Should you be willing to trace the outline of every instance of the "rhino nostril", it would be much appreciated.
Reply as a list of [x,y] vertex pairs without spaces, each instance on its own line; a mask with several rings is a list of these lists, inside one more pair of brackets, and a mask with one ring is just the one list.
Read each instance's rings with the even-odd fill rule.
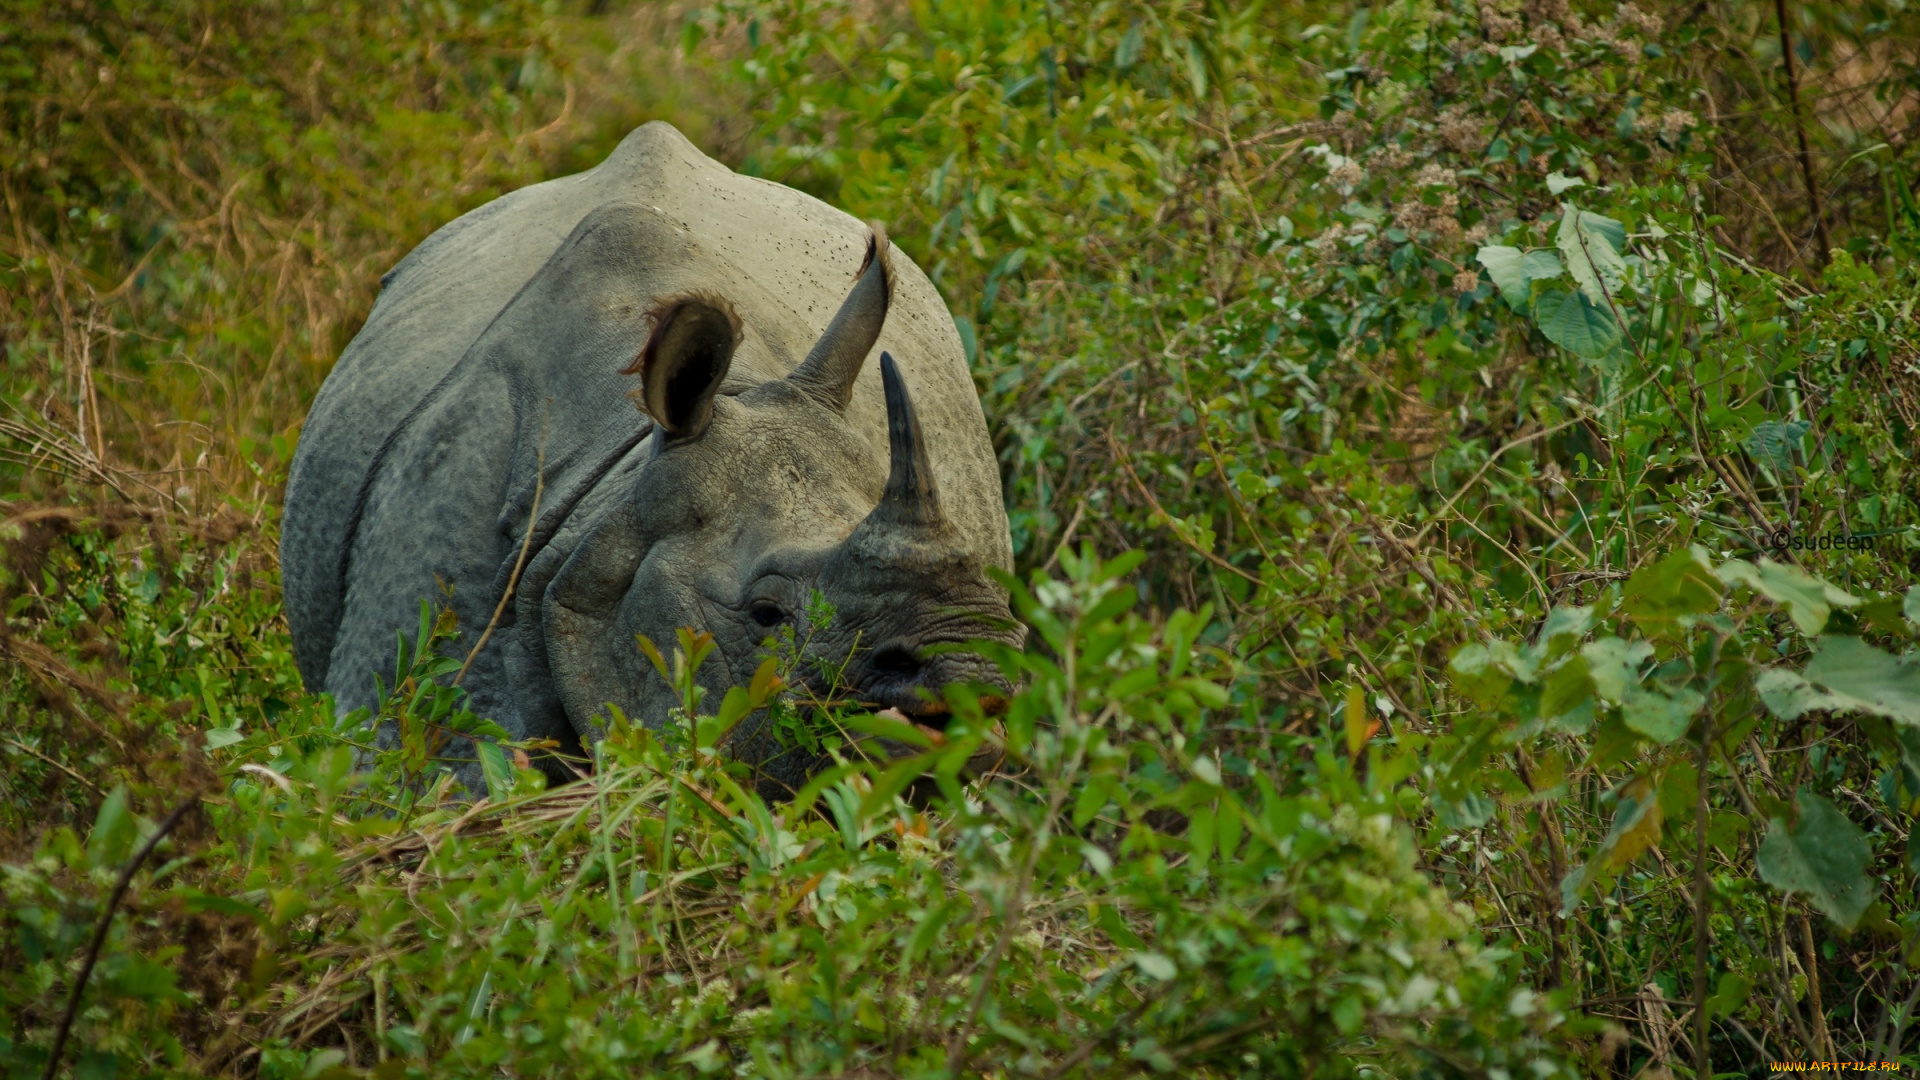
[[919,670],[920,664],[911,649],[901,644],[890,644],[877,649],[871,662],[875,671],[897,675],[913,674]]

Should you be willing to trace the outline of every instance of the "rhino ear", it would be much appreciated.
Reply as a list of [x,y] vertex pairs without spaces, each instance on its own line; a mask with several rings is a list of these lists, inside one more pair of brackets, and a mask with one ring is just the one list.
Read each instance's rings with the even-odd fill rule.
[[637,358],[623,373],[640,375],[642,385],[635,394],[642,408],[672,439],[698,438],[712,417],[712,400],[725,378],[740,337],[740,321],[726,301],[703,295],[687,295],[664,300],[653,310],[653,330]]

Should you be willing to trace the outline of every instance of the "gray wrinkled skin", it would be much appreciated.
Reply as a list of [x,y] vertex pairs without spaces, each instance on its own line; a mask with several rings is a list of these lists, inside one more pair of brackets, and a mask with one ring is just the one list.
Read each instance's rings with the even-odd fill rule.
[[[924,274],[854,219],[790,188],[730,173],[663,123],[638,128],[595,170],[520,190],[466,214],[428,238],[383,279],[383,294],[314,402],[289,476],[280,559],[297,661],[309,689],[331,692],[340,711],[377,705],[375,675],[391,677],[397,630],[412,632],[421,598],[453,608],[462,633],[450,651],[462,656],[494,617],[534,520],[521,578],[465,681],[475,712],[499,721],[516,739],[550,737],[574,752],[602,737],[609,703],[655,727],[666,721],[673,693],[635,646],[638,633],[667,648],[681,626],[711,631],[718,647],[700,673],[712,701],[753,674],[766,638],[783,623],[803,626],[806,597],[817,588],[837,610],[831,631],[813,635],[813,653],[842,661],[853,697],[941,726],[926,693],[957,679],[997,680],[977,656],[922,653],[926,646],[987,636],[1018,643],[1003,596],[983,571],[1011,564],[1008,528],[984,420],[950,315]],[[783,753],[757,717],[729,745],[774,785],[799,783],[813,763]],[[552,760],[541,763],[557,780],[570,775]],[[483,791],[476,764],[461,779]]]

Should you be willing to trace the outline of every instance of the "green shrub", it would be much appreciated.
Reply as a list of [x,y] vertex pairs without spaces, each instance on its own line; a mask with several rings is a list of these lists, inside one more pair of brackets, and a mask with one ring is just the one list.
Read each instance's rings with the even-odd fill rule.
[[[1371,751],[1364,769],[1332,740],[1293,740],[1275,753],[1302,763],[1282,776],[1232,753],[1218,726],[1231,714],[1231,665],[1197,644],[1206,613],[1141,619],[1129,567],[1067,553],[1064,581],[1038,574],[1014,595],[1046,649],[1001,659],[1024,683],[999,729],[960,688],[947,740],[899,763],[847,760],[783,806],[766,806],[711,749],[712,732],[672,750],[650,731],[622,726],[597,750],[593,780],[548,792],[533,769],[502,773],[488,803],[407,801],[408,746],[356,771],[359,719],[300,709],[214,753],[222,783],[205,797],[205,832],[153,859],[89,993],[76,1035],[90,1069],[223,1074],[257,1050],[261,1076],[306,1076],[377,1063],[379,1075],[619,1075],[672,1068],[792,1076],[863,1070],[932,1077],[967,1072],[1112,1076],[1142,1070],[1241,1076],[1503,1070],[1553,1076],[1560,1007],[1529,990],[1509,954],[1482,944],[1463,910],[1416,869],[1414,836],[1400,820],[1412,757]],[[9,867],[6,914],[15,958],[0,986],[18,1034],[1,1049],[20,1067],[40,1062],[74,956],[98,918],[101,888],[146,828],[116,788],[88,834],[53,829],[29,862]],[[402,651],[402,679],[386,710],[401,723],[460,715],[423,677],[453,663]],[[1008,762],[980,788],[961,788],[956,772],[987,738],[1003,739]],[[252,957],[188,994],[209,935]],[[930,769],[942,791],[925,811],[901,799],[909,781]],[[874,731],[929,742],[871,719]]]

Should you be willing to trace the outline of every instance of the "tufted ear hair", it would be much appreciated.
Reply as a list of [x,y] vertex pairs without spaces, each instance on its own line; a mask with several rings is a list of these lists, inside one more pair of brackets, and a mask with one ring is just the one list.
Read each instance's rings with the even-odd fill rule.
[[697,438],[704,432],[712,416],[712,400],[724,380],[741,336],[741,322],[729,304],[717,297],[703,294],[688,294],[660,300],[651,313],[654,329],[635,360],[621,373],[641,375],[641,384],[634,396],[644,411],[674,440]]

